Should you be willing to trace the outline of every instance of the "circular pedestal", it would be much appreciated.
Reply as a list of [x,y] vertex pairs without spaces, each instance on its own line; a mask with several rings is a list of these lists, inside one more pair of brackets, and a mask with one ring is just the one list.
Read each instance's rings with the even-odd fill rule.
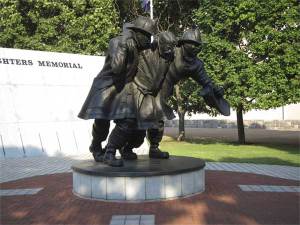
[[92,161],[86,161],[72,166],[73,172],[73,192],[80,197],[102,200],[127,201],[135,201],[162,200],[181,197],[203,192],[205,188],[205,174],[204,172],[205,162],[200,159],[190,157],[172,156],[168,159],[151,159],[147,156],[138,156],[138,160],[130,161],[125,161],[123,167],[110,167],[105,164]]

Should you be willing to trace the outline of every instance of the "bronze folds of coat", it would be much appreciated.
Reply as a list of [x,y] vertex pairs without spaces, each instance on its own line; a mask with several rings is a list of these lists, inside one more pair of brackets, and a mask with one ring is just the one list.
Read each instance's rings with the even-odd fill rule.
[[134,102],[134,107],[136,110],[136,116],[139,129],[159,128],[159,121],[167,119],[166,118],[162,105],[161,98],[156,98],[161,88],[167,72],[169,68],[170,62],[162,57],[159,52],[158,48],[154,49],[156,50],[150,49],[146,50],[140,53],[139,58],[138,70],[133,82],[132,87]]
[[84,119],[105,119],[110,120],[126,118],[135,118],[134,108],[132,108],[133,102],[131,91],[128,90],[130,85],[129,84],[132,80],[136,72],[138,61],[137,51],[135,48],[129,49],[126,45],[126,37],[122,36],[119,36],[110,40],[109,47],[103,68],[99,74],[95,77],[91,88],[79,114],[78,117]]
[[211,79],[208,76],[205,70],[204,64],[199,58],[195,57],[185,57],[183,48],[178,46],[175,50],[175,59],[171,64],[167,74],[162,86],[161,90],[156,98],[161,98],[158,100],[161,104],[164,112],[164,116],[169,120],[175,118],[175,116],[172,109],[167,103],[168,98],[173,94],[173,90],[175,85],[181,80],[186,79],[190,77],[202,86],[206,86],[207,84],[212,83]]

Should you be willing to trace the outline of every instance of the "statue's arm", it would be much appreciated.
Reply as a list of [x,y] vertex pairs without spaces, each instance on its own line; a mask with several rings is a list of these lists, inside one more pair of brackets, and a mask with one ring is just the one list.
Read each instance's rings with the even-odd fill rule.
[[111,59],[111,66],[113,73],[118,75],[122,73],[123,70],[124,72],[126,67],[126,63],[127,51],[126,42],[121,39],[112,39],[109,44],[109,52]]
[[193,66],[193,70],[190,75],[192,79],[193,79],[202,86],[204,87],[212,84],[212,81],[210,77],[208,76],[204,67],[204,63],[199,59],[197,60],[196,60],[194,65]]
[[209,92],[213,92],[218,96],[222,96],[224,95],[224,91],[223,87],[216,86],[209,76],[207,74],[204,67],[204,63],[199,59],[196,61],[195,72],[191,74],[191,77],[202,86],[203,86],[203,90],[201,91],[201,95],[205,95],[209,93]]

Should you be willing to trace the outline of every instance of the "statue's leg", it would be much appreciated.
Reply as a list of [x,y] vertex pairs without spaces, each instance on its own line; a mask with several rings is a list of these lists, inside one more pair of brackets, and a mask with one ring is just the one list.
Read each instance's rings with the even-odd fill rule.
[[136,121],[135,119],[119,119],[121,120],[116,120],[116,125],[109,136],[107,145],[106,146],[106,152],[104,156],[104,162],[110,165],[111,166],[121,166],[123,165],[123,161],[122,159],[118,159],[115,157],[116,151],[117,149],[121,149],[126,145],[128,141],[134,133],[134,130],[135,132],[137,126]]
[[141,146],[143,144],[145,136],[146,136],[146,131],[144,130],[138,130],[134,131],[127,143],[120,151],[122,158],[126,160],[133,160],[137,159],[137,154],[133,152],[133,148],[137,148]]
[[92,142],[89,148],[90,152],[92,153],[94,158],[96,162],[100,162],[103,160],[103,156],[105,152],[102,148],[102,142],[105,141],[109,133],[110,122],[109,120],[99,119],[95,119],[92,130]]
[[147,138],[150,144],[149,153],[149,157],[152,158],[158,158],[167,159],[169,158],[169,154],[168,152],[164,152],[159,149],[159,144],[161,141],[163,136],[164,130],[164,123],[165,122],[161,121],[159,123],[159,128],[157,129],[148,129],[147,132]]

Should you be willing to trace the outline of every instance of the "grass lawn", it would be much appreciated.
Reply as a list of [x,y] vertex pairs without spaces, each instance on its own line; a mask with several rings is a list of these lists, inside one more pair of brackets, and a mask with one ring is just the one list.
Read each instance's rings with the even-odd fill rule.
[[268,164],[279,165],[300,166],[300,151],[298,146],[280,145],[240,145],[233,143],[218,142],[213,140],[188,140],[183,142],[179,142],[169,137],[164,137],[164,138],[160,145],[160,149],[167,151],[172,155],[183,156],[188,156],[205,159],[207,161],[214,162],[228,162],[245,163]]

